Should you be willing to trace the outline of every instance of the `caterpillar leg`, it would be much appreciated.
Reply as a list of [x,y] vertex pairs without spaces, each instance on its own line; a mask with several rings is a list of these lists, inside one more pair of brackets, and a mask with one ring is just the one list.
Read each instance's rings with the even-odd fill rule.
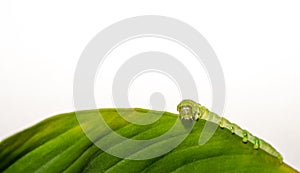
[[260,139],[256,137],[255,136],[254,143],[254,149],[258,149],[260,146]]

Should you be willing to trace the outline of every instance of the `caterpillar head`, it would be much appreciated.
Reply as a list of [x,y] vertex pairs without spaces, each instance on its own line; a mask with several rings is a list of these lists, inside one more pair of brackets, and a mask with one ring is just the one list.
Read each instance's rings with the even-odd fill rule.
[[180,115],[180,119],[189,120],[198,120],[201,116],[201,112],[199,108],[202,106],[192,100],[184,100],[180,102],[177,107],[177,111],[178,111]]

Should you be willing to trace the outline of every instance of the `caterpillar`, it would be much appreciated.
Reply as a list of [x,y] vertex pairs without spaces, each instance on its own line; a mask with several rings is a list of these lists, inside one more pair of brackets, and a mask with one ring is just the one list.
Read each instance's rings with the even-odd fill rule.
[[263,140],[253,135],[247,131],[241,128],[237,125],[220,116],[215,113],[210,111],[205,107],[197,103],[192,100],[184,100],[179,103],[177,107],[177,111],[179,112],[179,118],[182,120],[190,120],[197,121],[201,119],[215,123],[216,123],[223,129],[225,128],[229,130],[234,134],[242,138],[243,143],[245,143],[249,142],[253,144],[253,148],[257,150],[259,148],[263,150],[273,156],[278,158],[281,164],[283,160],[283,158],[279,152],[269,144]]

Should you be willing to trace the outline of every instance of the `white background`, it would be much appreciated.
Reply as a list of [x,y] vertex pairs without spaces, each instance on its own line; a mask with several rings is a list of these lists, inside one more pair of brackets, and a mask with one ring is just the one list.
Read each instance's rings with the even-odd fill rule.
[[[226,104],[224,116],[237,124],[269,142],[283,154],[285,162],[300,170],[300,130],[299,126],[300,80],[300,1],[295,0],[277,1],[253,1],[249,2],[233,1],[186,1],[188,2],[170,0],[160,1],[156,0],[148,1],[109,1],[105,2],[95,1],[49,1],[45,2],[37,1],[15,1],[1,0],[0,6],[0,140],[8,136],[55,114],[74,110],[72,92],[73,78],[76,65],[82,51],[90,40],[100,31],[111,24],[127,18],[142,15],[162,15],[172,17],[187,23],[199,31],[209,42],[217,54],[224,71],[226,83]],[[149,104],[149,97],[154,90],[165,92],[167,105],[164,109],[175,113],[175,106],[180,101],[180,97],[175,86],[170,79],[169,84],[162,82],[160,87],[159,83],[151,84],[151,81],[168,81],[163,76],[156,74],[148,74],[136,79],[129,92],[130,102],[133,107],[139,107],[152,108]],[[161,51],[165,50],[171,52],[178,50],[162,41],[143,39],[143,44],[131,43],[131,49],[120,48],[119,53],[110,56],[122,58],[123,54],[130,55],[138,45],[145,45],[149,51],[154,49],[156,44],[161,44]],[[201,80],[196,82],[199,86],[200,100],[202,104],[210,106],[211,96],[208,80],[202,76]],[[115,107],[111,103],[101,104],[104,97],[109,97],[109,87],[100,90],[96,87],[95,96],[101,107]],[[199,65],[199,74],[193,73],[197,76],[205,73]],[[136,49],[141,51],[145,49],[140,47]],[[183,52],[177,52],[179,57]],[[99,85],[96,80],[95,85]]]

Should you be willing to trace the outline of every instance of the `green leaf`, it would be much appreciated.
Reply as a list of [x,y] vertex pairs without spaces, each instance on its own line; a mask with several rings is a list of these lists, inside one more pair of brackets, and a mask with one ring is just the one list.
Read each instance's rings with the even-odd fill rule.
[[[0,172],[105,172],[212,172],[298,172],[284,163],[280,163],[278,159],[272,156],[260,149],[254,151],[252,143],[243,143],[241,138],[232,134],[229,130],[218,128],[211,139],[203,146],[198,145],[198,139],[206,121],[202,120],[196,122],[191,132],[179,146],[162,156],[146,160],[131,160],[118,158],[105,152],[100,149],[86,136],[78,122],[75,113],[67,113],[54,116],[8,138],[0,143]],[[129,116],[133,115],[148,119],[163,112],[141,109],[100,109],[101,114],[108,125],[117,133],[125,137],[138,140],[144,140],[153,138],[161,135],[168,131],[178,119],[178,115],[166,112],[154,123],[147,125],[137,125],[129,123],[118,114],[118,110]],[[97,133],[93,133],[98,142],[109,141],[111,134],[106,131],[97,130]],[[83,124],[91,130],[101,128],[92,117]],[[95,111],[80,111],[84,115],[92,115]],[[142,149],[143,151],[154,152],[150,146]],[[122,141],[118,146],[123,146]]]

